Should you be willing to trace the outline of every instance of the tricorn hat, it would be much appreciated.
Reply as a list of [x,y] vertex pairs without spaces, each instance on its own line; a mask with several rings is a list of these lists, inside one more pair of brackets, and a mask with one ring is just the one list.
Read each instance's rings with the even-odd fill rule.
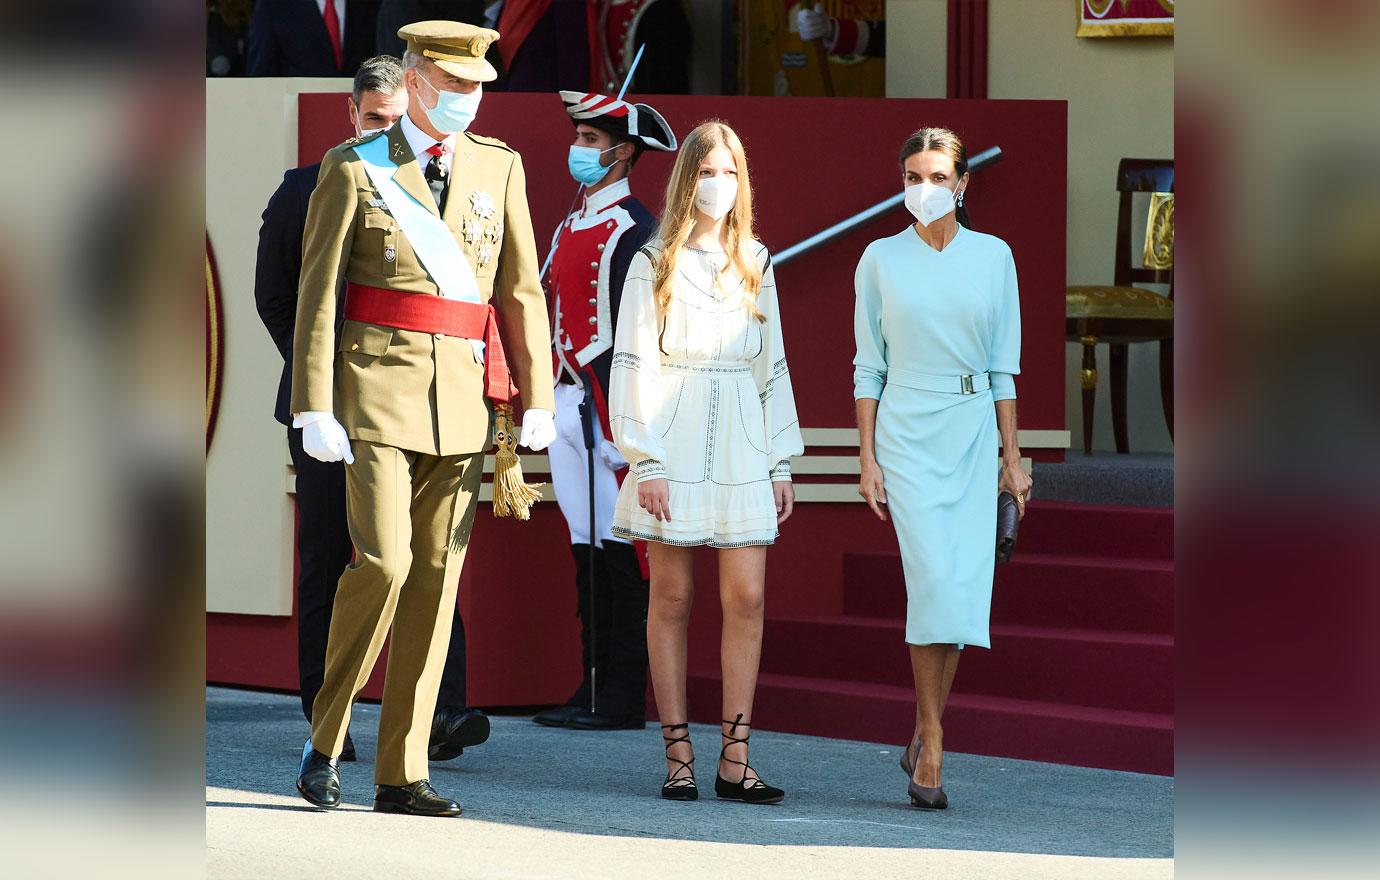
[[676,137],[666,120],[648,104],[632,103],[600,94],[575,91],[560,91],[559,95],[564,103],[567,112],[575,124],[587,124],[644,147],[664,151],[675,151],[678,145]]

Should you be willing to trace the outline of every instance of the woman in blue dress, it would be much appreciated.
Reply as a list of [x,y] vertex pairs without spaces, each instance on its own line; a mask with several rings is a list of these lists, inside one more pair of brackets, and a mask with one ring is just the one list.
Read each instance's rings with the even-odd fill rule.
[[969,180],[965,150],[959,138],[946,128],[922,128],[905,141],[900,157],[907,206],[918,221],[898,234],[871,243],[860,260],[855,277],[855,397],[860,436],[860,493],[880,519],[893,518],[902,556],[908,602],[906,628],[917,702],[915,732],[901,757],[913,806],[942,810],[949,803],[941,785],[943,746],[941,720],[963,645],[990,647],[988,627],[994,563],[997,496],[1002,489],[1016,495],[1022,516],[1032,481],[1023,469],[1017,439],[1015,375],[1019,373],[1020,325],[1016,271],[1009,246],[999,238],[970,230],[962,206]]

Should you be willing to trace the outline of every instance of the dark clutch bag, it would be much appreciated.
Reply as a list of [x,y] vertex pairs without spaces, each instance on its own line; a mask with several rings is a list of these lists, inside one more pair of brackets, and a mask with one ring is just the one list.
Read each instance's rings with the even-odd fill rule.
[[1015,548],[1019,524],[1019,511],[1017,502],[1012,493],[1004,491],[999,494],[997,514],[996,535],[996,561],[1002,563],[1009,561]]

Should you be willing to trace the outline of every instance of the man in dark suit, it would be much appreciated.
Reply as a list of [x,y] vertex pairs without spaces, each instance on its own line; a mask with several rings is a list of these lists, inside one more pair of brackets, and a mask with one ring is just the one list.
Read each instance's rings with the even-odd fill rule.
[[485,9],[493,0],[381,0],[377,23],[376,53],[401,56],[406,48],[406,41],[397,36],[397,31],[405,25],[426,20],[447,20],[488,27],[493,25],[486,22]]
[[247,54],[247,76],[354,76],[362,61],[373,54],[380,0],[260,0],[255,5],[249,28]]
[[[346,522],[346,492],[344,464],[322,462],[303,452],[301,429],[291,429],[290,395],[292,353],[303,235],[310,196],[316,186],[319,164],[289,170],[263,212],[256,265],[255,294],[257,310],[285,362],[279,385],[273,417],[288,428],[289,451],[295,468],[297,508],[299,682],[304,713],[310,721],[313,702],[322,685],[326,647],[334,596],[342,572],[351,561],[353,549]],[[484,715],[466,707],[465,636],[457,605],[429,748],[431,759],[447,760],[488,738],[489,722]],[[360,63],[347,106],[356,136],[391,127],[407,110],[408,100],[401,64],[395,57],[379,56]],[[341,760],[355,760],[354,745],[347,735]]]

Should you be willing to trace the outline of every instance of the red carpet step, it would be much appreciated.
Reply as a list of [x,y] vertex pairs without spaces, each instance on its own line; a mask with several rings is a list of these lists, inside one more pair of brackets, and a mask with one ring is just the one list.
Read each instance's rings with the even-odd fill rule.
[[[1173,773],[1173,722],[1168,715],[1070,706],[1062,704],[953,693],[944,721],[946,747],[954,751],[1157,774]],[[760,728],[804,734],[901,744],[908,740],[914,725],[914,696],[912,688],[770,674],[761,675],[753,712]],[[691,718],[713,724],[721,712],[718,676],[691,675],[688,685]],[[718,744],[701,744],[697,751],[712,756]]]
[[[992,624],[1016,624],[1172,634],[1174,621],[1173,564],[1166,560],[1048,554],[1029,551],[1023,546],[1010,563],[996,566],[992,610]],[[843,611],[847,615],[904,619],[906,603],[901,558],[896,554],[849,554],[844,557]]]
[[[954,690],[966,693],[1137,711],[1167,713],[1173,710],[1173,637],[1136,633],[994,625],[991,629],[992,649],[974,648],[964,650]],[[858,681],[911,688],[912,681],[902,621],[876,618],[839,617],[790,620],[770,619],[765,622],[761,671],[802,677]]]
[[1029,504],[1027,515],[1020,524],[1019,544],[1022,549],[1042,553],[1106,556],[1125,558],[1172,560],[1174,541],[1173,508],[1166,508],[1079,504],[1035,499]]
[[[992,606],[992,649],[965,650],[944,722],[946,745],[956,751],[1163,774],[1173,774],[1173,509],[1035,502],[1021,527],[1018,552],[1011,563],[997,567]],[[838,579],[838,614],[792,613],[789,600],[773,599],[765,626],[760,683],[753,715],[760,728],[824,736],[902,743],[914,725],[914,695],[904,634],[905,594],[899,552],[842,553]],[[691,663],[690,702],[692,721],[714,722],[721,715],[718,658],[703,654]]]

